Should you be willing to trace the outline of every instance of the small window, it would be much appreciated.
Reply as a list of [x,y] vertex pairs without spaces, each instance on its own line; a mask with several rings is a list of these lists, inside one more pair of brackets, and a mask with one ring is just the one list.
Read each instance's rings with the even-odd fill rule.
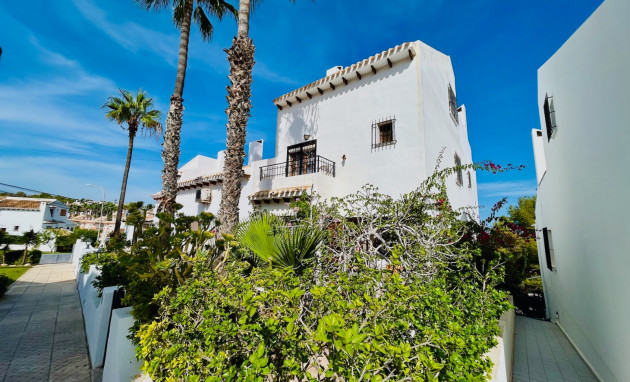
[[60,212],[60,216],[66,216],[66,212],[68,212],[64,209],[61,209]]
[[0,232],[6,232],[6,228],[2,227],[1,229],[0,227]]
[[372,127],[372,148],[375,148],[392,145],[395,145],[396,141],[395,136],[395,118],[388,118],[388,119],[373,122]]
[[454,159],[456,170],[456,174],[457,176],[456,183],[459,187],[463,185],[463,172],[461,166],[461,160],[457,153],[454,155]]
[[470,171],[467,174],[468,184],[468,188],[472,188],[471,174]]
[[14,226],[14,230],[13,228],[14,231],[19,231],[19,226]]
[[553,97],[546,95],[543,106],[547,136],[549,141],[557,127],[555,114],[555,110],[554,106]]
[[555,256],[553,246],[551,230],[545,227],[543,230],[543,241],[546,261],[546,265],[548,269],[553,271],[556,268],[555,263]]
[[199,202],[201,198],[201,189],[197,190],[196,189],[195,200],[197,202]]
[[459,123],[458,118],[458,112],[457,101],[456,96],[450,84],[449,84],[448,88],[449,106],[449,110],[451,115],[455,121],[456,125],[457,124]]

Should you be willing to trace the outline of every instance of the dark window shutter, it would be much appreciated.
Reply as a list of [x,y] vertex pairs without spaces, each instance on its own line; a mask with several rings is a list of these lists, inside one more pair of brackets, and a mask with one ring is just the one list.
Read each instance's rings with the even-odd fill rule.
[[549,103],[549,98],[546,94],[543,106],[544,110],[544,115],[545,119],[546,129],[548,139],[549,141],[552,135],[553,129],[551,118],[551,115]]
[[199,201],[201,198],[201,190],[197,190],[196,193],[196,201]]
[[545,255],[547,268],[550,270],[553,270],[553,264],[552,264],[550,248],[549,241],[548,229],[547,228],[543,228],[543,238]]

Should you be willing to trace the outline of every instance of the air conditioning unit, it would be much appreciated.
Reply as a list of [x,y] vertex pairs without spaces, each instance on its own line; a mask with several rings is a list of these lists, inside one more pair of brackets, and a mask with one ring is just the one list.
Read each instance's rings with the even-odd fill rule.
[[196,191],[196,202],[209,204],[211,203],[212,197],[211,189],[207,188],[203,188],[201,189]]

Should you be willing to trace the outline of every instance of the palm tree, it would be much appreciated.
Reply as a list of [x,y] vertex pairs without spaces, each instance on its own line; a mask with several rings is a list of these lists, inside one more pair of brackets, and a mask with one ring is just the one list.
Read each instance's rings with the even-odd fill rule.
[[122,126],[126,122],[129,139],[126,163],[123,177],[114,230],[114,238],[119,236],[126,190],[128,176],[132,155],[134,139],[140,127],[146,135],[158,137],[162,134],[162,125],[160,119],[162,114],[159,110],[152,109],[153,103],[152,98],[149,98],[144,91],[139,90],[135,96],[128,91],[120,89],[121,97],[110,97],[103,107],[107,109],[106,118],[115,121]]
[[177,174],[180,151],[180,135],[182,124],[184,79],[186,74],[190,31],[192,21],[198,26],[204,40],[210,41],[214,27],[206,14],[214,15],[220,21],[226,13],[236,16],[236,9],[230,4],[223,0],[134,0],[140,5],[148,10],[163,10],[172,4],[173,10],[173,22],[180,31],[179,59],[174,91],[170,99],[170,106],[166,120],[166,128],[162,156],[164,163],[162,174],[162,187],[164,198],[164,202],[161,207],[166,212],[170,214],[174,213],[173,205],[177,194]]
[[226,111],[228,116],[226,150],[224,166],[224,178],[219,216],[222,223],[222,230],[226,232],[232,232],[239,223],[239,202],[241,190],[241,184],[244,174],[242,169],[245,155],[244,148],[246,137],[246,129],[251,107],[251,88],[255,46],[249,35],[249,20],[252,7],[258,4],[262,0],[240,0],[238,14],[238,29],[231,48],[226,50],[230,67],[230,73],[229,77],[231,84],[228,88],[228,107]]
[[40,239],[40,235],[33,230],[31,229],[32,230],[26,232],[22,235],[21,240],[25,247],[21,263],[23,266],[26,262],[27,255],[29,246],[33,247],[39,243]]

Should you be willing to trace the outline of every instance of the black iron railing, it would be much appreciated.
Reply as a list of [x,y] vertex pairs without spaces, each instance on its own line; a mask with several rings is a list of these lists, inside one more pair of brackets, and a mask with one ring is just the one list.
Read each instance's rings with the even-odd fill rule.
[[260,168],[260,180],[301,175],[319,172],[329,176],[335,177],[335,162],[318,155],[313,157],[306,158],[264,166]]

